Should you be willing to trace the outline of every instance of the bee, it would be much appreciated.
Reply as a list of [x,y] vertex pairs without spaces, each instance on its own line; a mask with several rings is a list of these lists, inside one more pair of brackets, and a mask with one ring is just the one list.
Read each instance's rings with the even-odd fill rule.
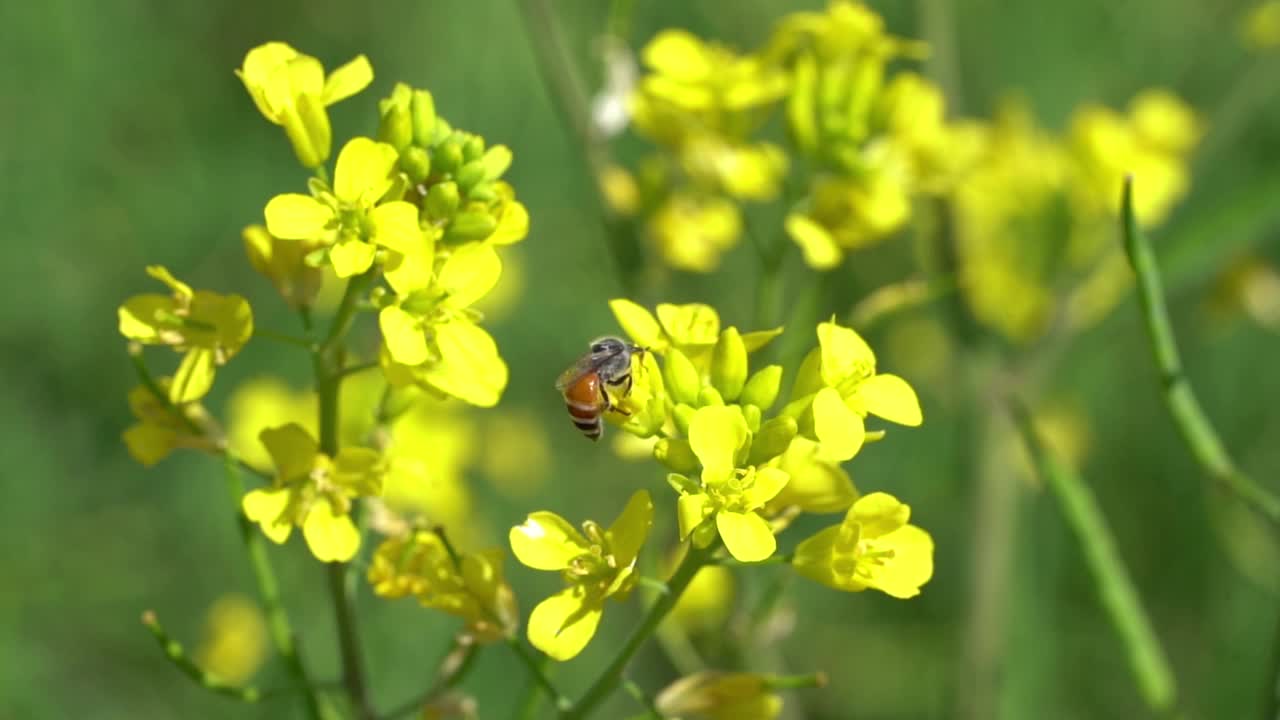
[[607,336],[592,341],[588,352],[560,375],[554,387],[562,393],[573,423],[584,435],[594,441],[599,439],[603,432],[602,413],[612,409],[624,415],[630,414],[613,403],[607,390],[618,389],[621,397],[626,397],[632,387],[631,360],[634,353],[644,353],[643,349],[617,337]]

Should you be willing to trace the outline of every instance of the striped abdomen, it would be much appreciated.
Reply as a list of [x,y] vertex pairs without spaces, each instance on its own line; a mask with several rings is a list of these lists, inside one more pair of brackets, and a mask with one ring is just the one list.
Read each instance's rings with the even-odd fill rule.
[[607,404],[598,374],[593,372],[585,375],[564,390],[564,397],[568,411],[575,426],[585,435],[594,441],[602,435],[603,427],[601,415]]

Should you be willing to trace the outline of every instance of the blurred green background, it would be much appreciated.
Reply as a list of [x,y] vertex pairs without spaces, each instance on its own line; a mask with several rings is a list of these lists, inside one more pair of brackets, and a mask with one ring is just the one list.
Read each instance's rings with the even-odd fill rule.
[[[480,466],[469,468],[481,536],[498,540],[529,511],[550,508],[573,520],[611,518],[634,487],[653,488],[661,515],[672,509],[657,464],[625,462],[574,433],[551,383],[591,337],[617,330],[605,301],[620,295],[588,174],[541,81],[518,6],[513,0],[409,2],[53,2],[0,5],[0,158],[7,302],[0,305],[4,487],[0,526],[6,557],[0,589],[0,716],[15,718],[290,717],[288,699],[250,707],[209,695],[170,668],[137,618],[154,608],[173,634],[194,647],[211,602],[230,591],[254,594],[216,460],[182,453],[147,471],[128,458],[119,435],[131,421],[124,397],[135,381],[116,328],[115,307],[131,294],[154,290],[143,265],[164,264],[192,285],[249,296],[260,327],[294,331],[297,322],[245,262],[238,233],[276,192],[299,190],[304,178],[279,130],[263,121],[233,73],[249,47],[281,39],[334,67],[363,51],[376,68],[373,87],[331,109],[336,141],[376,130],[374,103],[398,80],[430,89],[450,122],[514,149],[510,180],[533,217],[530,237],[513,251],[521,282],[519,301],[487,322],[513,372],[499,411],[528,413],[544,424],[550,452],[541,483],[520,499],[499,491]],[[918,599],[904,603],[876,593],[842,594],[796,580],[783,601],[795,624],[748,664],[756,669],[829,672],[831,687],[789,695],[787,718],[943,718],[960,716],[975,673],[967,640],[980,513],[974,502],[981,468],[1007,464],[1015,510],[998,632],[1005,639],[992,714],[1010,718],[1136,717],[1144,712],[1123,654],[1054,501],[1020,470],[1018,456],[983,443],[994,409],[966,395],[966,356],[956,347],[931,367],[896,325],[946,316],[945,306],[897,315],[868,333],[885,369],[906,376],[920,392],[927,422],[865,449],[849,467],[861,490],[886,489],[904,500],[937,543],[936,574]],[[1119,107],[1145,86],[1167,86],[1189,101],[1209,124],[1189,195],[1156,235],[1189,374],[1236,460],[1272,490],[1280,463],[1280,336],[1245,316],[1207,311],[1218,273],[1249,251],[1280,262],[1280,110],[1277,56],[1246,53],[1236,36],[1247,3],[960,0],[943,5],[875,2],[897,35],[953,40],[962,114],[985,118],[1009,89],[1022,92],[1047,127],[1060,128],[1073,107],[1088,99]],[[1165,414],[1136,306],[1131,297],[1105,322],[1076,339],[1056,366],[1045,396],[1079,411],[1089,441],[1080,466],[1099,498],[1177,676],[1182,704],[1191,718],[1257,717],[1273,675],[1279,605],[1275,539],[1223,510]],[[407,602],[374,599],[362,583],[358,604],[371,680],[380,707],[389,708],[425,688],[457,622]],[[821,2],[671,0],[637,3],[628,40],[635,48],[664,27],[681,27],[744,49],[760,45],[781,13]],[[337,678],[336,648],[322,571],[297,540],[273,552],[305,654],[316,678]],[[636,298],[640,303],[709,301],[729,324],[751,328],[753,257],[744,243],[713,276],[671,274]],[[305,388],[308,367],[290,348],[256,341],[222,373],[207,406],[219,414],[236,382],[269,372]],[[525,680],[508,652],[486,651],[466,687],[480,699],[481,717],[508,717]],[[609,7],[603,0],[551,2],[584,77],[599,80],[597,44]],[[599,636],[580,658],[555,670],[555,680],[576,695],[637,616],[635,603],[609,607]],[[877,285],[902,279],[911,248],[899,242],[868,254],[829,310],[841,312]],[[524,612],[556,585],[554,577],[507,564]],[[646,688],[658,689],[676,676],[663,654],[649,648],[630,675]],[[739,608],[749,608],[780,567],[739,575]],[[621,692],[599,717],[620,717],[638,710]],[[255,678],[265,688],[287,683],[273,660]],[[504,453],[502,435],[487,434],[479,453]],[[783,299],[789,307],[800,287],[793,278]]]

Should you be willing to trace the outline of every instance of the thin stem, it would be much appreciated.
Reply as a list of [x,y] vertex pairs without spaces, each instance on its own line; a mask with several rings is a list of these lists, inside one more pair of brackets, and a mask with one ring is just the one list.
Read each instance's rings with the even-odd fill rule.
[[154,612],[149,610],[142,614],[142,623],[152,632],[166,657],[176,668],[198,685],[211,692],[244,702],[253,703],[258,702],[263,696],[262,692],[251,686],[242,687],[231,684],[200,667],[189,657],[181,644],[170,637],[160,624]]
[[765,686],[772,690],[799,689],[824,688],[828,683],[829,679],[825,672],[820,671],[801,675],[777,676],[766,677]]
[[1162,715],[1172,713],[1176,703],[1175,680],[1168,660],[1155,634],[1125,565],[1117,550],[1112,532],[1088,485],[1068,466],[1060,462],[1040,440],[1029,411],[1017,401],[1012,401],[1010,407],[1017,428],[1038,472],[1055,497],[1082,551],[1086,565],[1096,585],[1103,608],[1125,648],[1130,666],[1141,694],[1149,708]]
[[347,366],[338,371],[335,377],[344,379],[349,376],[372,369],[380,368],[380,363],[376,361],[360,363]]
[[637,684],[633,681],[629,679],[624,679],[622,685],[625,691],[634,699],[645,708],[646,712],[642,717],[646,717],[655,720],[663,720],[664,717],[657,707],[653,699]]
[[618,686],[627,665],[643,644],[654,632],[662,620],[675,605],[698,571],[710,561],[717,547],[713,545],[703,549],[691,548],[668,583],[669,593],[658,598],[626,640],[615,657],[591,685],[578,702],[562,715],[563,720],[578,720],[585,717],[610,695]]
[[455,647],[441,663],[441,671],[431,688],[425,693],[384,714],[382,720],[391,720],[410,715],[420,710],[460,683],[472,669],[481,646],[469,638],[464,641],[464,636],[459,636],[455,641]]
[[344,684],[359,717],[373,719],[376,715],[371,703],[365,679],[355,616],[352,605],[352,589],[348,581],[349,576],[347,563],[327,563],[327,572],[330,594],[333,603],[341,653]]
[[[295,644],[295,636],[289,618],[280,598],[278,582],[264,546],[261,534],[251,521],[242,513],[237,511],[236,516],[241,537],[258,591],[271,637],[277,653],[288,669],[298,690],[304,694],[309,718],[317,720],[325,717],[318,693],[310,680]],[[245,491],[238,466],[229,453],[224,460],[227,491],[234,507],[238,508]]]
[[531,653],[529,649],[516,636],[507,636],[506,641],[517,657],[525,666],[531,679],[537,684],[551,701],[558,712],[565,713],[571,706],[571,701],[558,690],[547,675],[541,661]]
[[1160,372],[1165,404],[1184,442],[1204,471],[1212,480],[1276,524],[1280,525],[1280,499],[1237,468],[1227,452],[1219,436],[1204,412],[1185,375],[1164,298],[1159,271],[1154,254],[1145,236],[1138,228],[1132,205],[1133,184],[1130,176],[1125,181],[1122,198],[1122,228],[1125,249],[1137,278],[1139,299],[1156,365]]

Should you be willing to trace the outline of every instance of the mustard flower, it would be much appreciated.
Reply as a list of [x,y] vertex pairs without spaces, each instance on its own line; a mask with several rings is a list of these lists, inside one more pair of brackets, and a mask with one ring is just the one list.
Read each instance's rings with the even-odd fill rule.
[[[129,406],[137,421],[123,432],[122,438],[134,459],[145,466],[151,466],[170,454],[174,449],[187,448],[215,451],[217,444],[214,422],[203,406],[195,402],[176,405],[164,402],[146,386],[137,386],[128,393]],[[171,384],[171,378],[158,379],[159,388],[166,391]]]
[[[672,348],[677,349],[697,367],[705,371],[710,365],[712,351],[721,336],[721,320],[716,310],[709,305],[697,303],[679,305],[664,303],[656,306],[656,315],[637,303],[623,298],[610,300],[609,306],[619,325],[636,344],[660,355]],[[748,353],[761,349],[782,332],[782,327],[768,330],[756,331],[741,334],[743,345]]]
[[236,71],[263,116],[271,122],[283,127],[302,165],[309,168],[319,167],[327,161],[331,149],[332,133],[326,107],[357,93],[373,80],[373,70],[366,57],[361,55],[326,76],[320,62],[316,58],[300,53],[286,43],[268,42],[249,51],[244,59],[242,67]]
[[405,536],[388,538],[374,551],[367,576],[375,594],[390,599],[413,596],[422,606],[439,610],[462,618],[466,623],[467,633],[480,642],[493,642],[509,635],[518,623],[514,594],[503,576],[503,553],[499,548],[454,557],[437,533],[419,529]]
[[780,513],[789,508],[811,513],[832,513],[845,511],[858,497],[858,493],[848,473],[841,467],[840,463],[825,452],[821,444],[803,437],[795,437],[775,462],[776,466],[788,474],[790,480],[780,493],[768,504],[769,509]]
[[681,540],[692,537],[695,545],[706,548],[718,535],[734,558],[744,562],[755,562],[769,558],[776,549],[776,541],[769,523],[761,514],[765,505],[779,493],[790,479],[785,472],[775,467],[743,466],[744,458],[751,447],[752,435],[740,409],[729,406],[710,406],[697,409],[690,423],[688,443],[702,468],[698,481],[679,474],[670,475],[669,481],[680,494],[677,507]]
[[352,498],[380,493],[384,469],[382,459],[375,450],[357,447],[342,448],[334,459],[320,452],[316,440],[300,425],[292,424],[263,430],[260,437],[271,456],[277,472],[271,487],[249,491],[241,501],[245,516],[259,524],[268,538],[277,543],[284,543],[295,526],[301,527],[309,549],[316,558],[324,562],[347,561],[354,557],[360,545],[360,534],[349,514]]
[[339,153],[332,190],[316,180],[312,184],[312,195],[290,193],[274,196],[264,210],[267,231],[280,238],[319,244],[327,248],[328,258],[338,276],[345,278],[363,273],[373,265],[378,246],[402,254],[429,252],[430,238],[419,226],[417,206],[399,199],[403,189],[403,180],[396,171],[398,156],[394,146],[358,136],[348,142]]
[[478,458],[480,442],[474,420],[443,402],[424,397],[393,421],[386,435],[385,453],[389,460],[381,498],[387,509],[405,523],[421,527],[439,525],[456,529],[454,539],[464,543],[472,540],[475,527],[471,486],[466,476],[469,469]]
[[486,243],[468,243],[440,255],[439,269],[434,269],[429,255],[408,256],[387,272],[387,279],[396,295],[380,312],[379,322],[384,338],[383,365],[389,381],[398,386],[415,383],[480,407],[491,407],[497,403],[507,383],[508,371],[491,336],[475,323],[477,313],[469,307],[489,292],[501,274],[501,262],[492,246]]
[[187,403],[202,398],[213,385],[216,367],[224,364],[248,342],[253,330],[252,312],[248,301],[237,295],[223,295],[207,291],[194,291],[161,266],[147,266],[147,273],[173,290],[171,295],[148,294],[131,297],[118,309],[119,331],[125,338],[146,345],[167,345],[184,356],[168,389],[170,401],[175,404]]
[[869,414],[906,426],[919,426],[923,420],[919,402],[914,390],[899,376],[876,372],[876,359],[869,345],[852,329],[839,326],[833,321],[818,324],[817,333],[820,346],[811,352],[802,363],[792,395],[794,399],[783,412],[799,419],[802,434],[818,441],[827,457],[841,462],[852,458],[862,446],[866,438],[864,418]]
[[267,627],[262,612],[254,601],[240,594],[227,594],[218,598],[207,612],[202,640],[194,653],[194,658],[200,667],[231,683],[243,683],[253,676],[268,656]]
[[306,262],[307,255],[317,248],[319,244],[298,240],[284,240],[269,233],[265,227],[260,225],[251,225],[242,230],[242,237],[249,261],[255,270],[269,280],[285,301],[295,308],[309,307],[313,305],[322,285],[324,270]]
[[656,707],[664,717],[678,717],[690,720],[772,720],[780,715],[783,704],[782,697],[771,688],[767,677],[754,673],[732,673],[717,671],[701,671],[677,680],[661,691],[655,699]]
[[890,495],[878,491],[862,497],[851,507],[842,523],[820,531],[797,546],[792,566],[801,575],[838,590],[856,592],[871,588],[903,600],[918,595],[921,586],[931,578],[933,570],[933,542],[928,532],[908,523],[911,509]]
[[636,559],[652,525],[653,505],[648,493],[642,490],[633,494],[619,516],[607,530],[592,521],[585,522],[581,533],[559,515],[544,511],[530,514],[524,523],[511,529],[509,542],[519,562],[535,569],[561,572],[568,585],[564,590],[542,601],[533,611],[528,620],[528,637],[533,645],[554,659],[564,661],[576,656],[596,633],[605,598],[626,599],[636,581]]

